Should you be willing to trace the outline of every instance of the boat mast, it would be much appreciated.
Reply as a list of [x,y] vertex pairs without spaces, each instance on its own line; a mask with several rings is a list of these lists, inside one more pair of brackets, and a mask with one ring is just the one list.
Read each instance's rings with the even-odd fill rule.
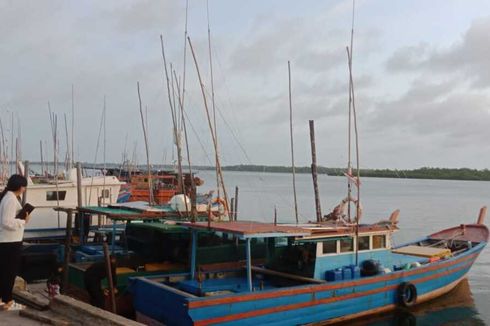
[[289,108],[290,138],[291,151],[292,169],[293,192],[294,198],[294,207],[295,219],[297,225],[299,221],[298,216],[297,194],[296,191],[295,168],[294,151],[293,135],[292,110],[291,78],[291,74],[290,61],[288,61],[288,74],[289,88],[288,86],[289,94]]

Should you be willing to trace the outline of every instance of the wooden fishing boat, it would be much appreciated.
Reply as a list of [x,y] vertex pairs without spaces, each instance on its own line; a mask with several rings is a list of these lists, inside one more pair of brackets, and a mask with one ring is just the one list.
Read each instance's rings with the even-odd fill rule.
[[[186,278],[178,281],[163,277],[136,277],[130,280],[129,290],[132,294],[138,320],[153,325],[206,325],[210,324],[231,325],[274,325],[325,324],[343,321],[392,310],[399,306],[409,307],[445,294],[461,282],[487,243],[490,231],[482,222],[487,208],[483,208],[476,224],[464,224],[431,234],[424,238],[396,247],[392,247],[391,235],[398,229],[395,220],[373,224],[361,224],[355,233],[353,225],[344,225],[319,223],[294,226],[286,226],[248,222],[208,223],[183,223],[191,230],[194,237],[201,231],[224,233],[245,241],[247,262],[243,264],[237,263],[233,268],[215,269],[197,265],[195,260],[196,240],[192,240],[191,267]],[[262,240],[267,247],[265,264],[253,264],[250,244]]]
[[[151,172],[152,186],[152,197],[155,204],[159,205],[168,204],[175,195],[184,194],[184,188],[189,196],[192,186],[191,177],[197,187],[203,185],[203,180],[189,173],[182,173],[183,187],[179,181],[179,174],[172,171],[159,170]],[[148,179],[148,174],[141,170],[127,171],[129,170],[110,168],[106,174],[115,176],[126,182],[119,194],[117,202],[150,201]]]

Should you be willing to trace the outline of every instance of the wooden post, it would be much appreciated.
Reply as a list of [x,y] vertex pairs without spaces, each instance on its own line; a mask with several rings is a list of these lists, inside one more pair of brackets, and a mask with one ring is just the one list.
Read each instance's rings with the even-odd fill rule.
[[197,249],[198,233],[196,230],[192,230],[191,237],[191,261],[190,263],[191,267],[190,272],[190,276],[191,280],[195,280],[196,264],[196,255]]
[[[102,224],[102,217],[99,213],[97,216],[98,220],[98,227],[100,228]],[[102,205],[102,198],[100,197],[98,197],[98,207],[101,207]]]
[[71,244],[72,230],[73,210],[68,208],[67,213],[67,221],[66,228],[65,247],[64,255],[63,276],[63,282],[62,286],[63,294],[65,294],[67,290],[68,286],[69,270],[69,262],[71,254]]
[[[27,180],[29,176],[29,161],[25,161],[24,166],[24,176]],[[27,187],[26,189],[22,196],[22,205],[23,207],[26,203],[27,199]]]
[[252,274],[251,259],[252,261],[251,252],[251,240],[252,239],[248,238],[246,240],[246,267],[247,281],[249,293],[253,291]]
[[110,297],[111,305],[111,311],[116,314],[116,306],[114,289],[114,285],[112,275],[112,269],[110,257],[109,253],[109,249],[107,243],[104,242],[103,245],[104,252],[104,256],[106,264],[107,276],[109,288]]
[[274,224],[276,227],[277,223],[277,207],[275,204],[274,209]]
[[480,211],[478,219],[477,224],[484,224],[484,220],[486,216],[487,212],[487,208],[488,207],[484,206],[480,209]]
[[312,155],[312,159],[311,170],[313,182],[315,201],[315,206],[316,212],[317,222],[321,222],[322,218],[321,209],[321,205],[319,196],[318,181],[317,173],[316,152],[315,138],[314,125],[314,121],[309,119],[310,137],[311,149]]
[[[194,223],[195,223],[197,214],[196,201],[197,199],[196,192],[197,194],[195,182],[192,182],[191,187],[190,197],[191,201],[191,222]],[[191,178],[193,178],[192,174],[191,173]]]
[[231,210],[229,218],[230,221],[233,221],[234,220],[235,212],[235,208],[234,210],[235,204],[235,198],[232,197],[231,200],[230,204]]
[[232,207],[234,211],[234,221],[237,221],[238,213],[238,197],[239,189],[237,185],[235,188],[235,203],[234,207]]
[[78,207],[79,207],[83,206],[82,199],[82,178],[81,163],[79,162],[78,161],[76,165],[77,175],[77,201]]
[[78,231],[79,233],[79,239],[80,243],[83,243],[84,235],[84,227],[83,222],[84,222],[81,214],[79,208],[83,206],[82,195],[82,178],[81,163],[77,162],[76,166],[77,172],[77,209],[78,213],[76,219],[77,217],[79,229]]

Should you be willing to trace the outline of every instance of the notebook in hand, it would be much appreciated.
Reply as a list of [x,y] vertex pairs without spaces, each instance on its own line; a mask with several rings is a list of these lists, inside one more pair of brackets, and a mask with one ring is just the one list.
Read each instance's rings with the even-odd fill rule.
[[33,211],[35,207],[28,203],[26,203],[21,210],[17,215],[16,218],[19,219],[25,220],[28,215]]

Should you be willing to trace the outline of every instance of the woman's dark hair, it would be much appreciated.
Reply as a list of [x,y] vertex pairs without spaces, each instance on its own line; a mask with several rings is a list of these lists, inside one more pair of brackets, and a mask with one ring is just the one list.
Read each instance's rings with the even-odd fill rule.
[[27,187],[27,180],[24,176],[17,174],[13,174],[9,179],[5,188],[0,194],[0,203],[7,191],[17,191],[22,187]]

